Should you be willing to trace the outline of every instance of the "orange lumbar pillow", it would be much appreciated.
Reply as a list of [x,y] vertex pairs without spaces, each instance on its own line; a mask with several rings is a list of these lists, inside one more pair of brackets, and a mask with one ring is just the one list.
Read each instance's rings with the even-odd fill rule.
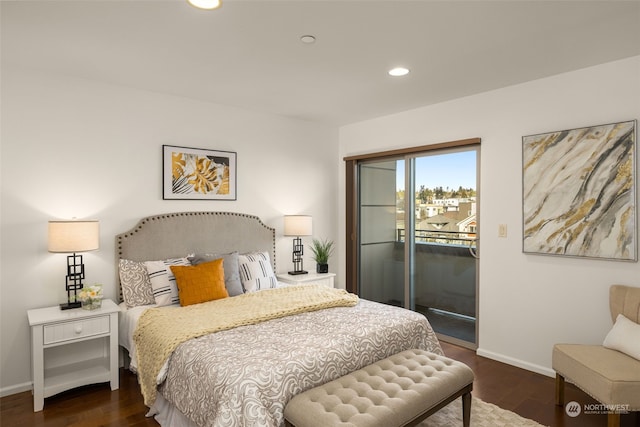
[[181,306],[191,305],[228,297],[228,293],[225,287],[223,263],[223,259],[218,259],[213,261],[207,262],[193,266],[170,266],[175,277]]

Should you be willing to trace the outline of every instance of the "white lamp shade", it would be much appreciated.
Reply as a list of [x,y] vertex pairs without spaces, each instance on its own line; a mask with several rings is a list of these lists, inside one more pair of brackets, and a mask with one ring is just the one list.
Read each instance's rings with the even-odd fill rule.
[[99,248],[99,222],[96,220],[50,220],[48,226],[48,252],[74,253],[95,250]]
[[288,215],[284,217],[284,236],[308,236],[312,235],[312,217],[307,215]]

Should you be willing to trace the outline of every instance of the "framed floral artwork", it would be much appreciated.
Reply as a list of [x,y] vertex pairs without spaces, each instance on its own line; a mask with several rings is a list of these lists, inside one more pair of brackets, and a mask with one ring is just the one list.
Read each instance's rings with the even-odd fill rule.
[[236,188],[237,184],[236,171],[237,154],[234,152],[163,145],[163,199],[188,200],[236,200]]
[[528,253],[629,261],[637,261],[636,162],[636,120],[588,127],[540,134],[523,137],[523,252]]

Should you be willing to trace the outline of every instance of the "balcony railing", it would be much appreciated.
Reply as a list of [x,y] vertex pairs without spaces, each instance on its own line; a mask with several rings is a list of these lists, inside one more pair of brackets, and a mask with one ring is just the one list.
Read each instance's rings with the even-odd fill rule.
[[[476,246],[476,233],[443,231],[425,230],[415,230],[415,243],[432,243],[452,245],[469,247],[475,250]],[[401,242],[405,242],[405,229],[397,229],[397,234],[396,241]]]

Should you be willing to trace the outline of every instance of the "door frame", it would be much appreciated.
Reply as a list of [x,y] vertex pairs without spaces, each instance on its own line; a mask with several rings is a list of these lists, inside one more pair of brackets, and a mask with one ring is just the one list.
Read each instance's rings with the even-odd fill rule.
[[344,157],[346,170],[345,177],[345,192],[346,202],[345,206],[346,224],[346,286],[347,291],[357,294],[358,274],[357,268],[358,244],[358,229],[357,204],[358,202],[357,191],[358,184],[357,169],[359,162],[367,160],[382,160],[388,158],[394,158],[399,156],[412,155],[424,152],[439,150],[450,148],[475,146],[481,144],[481,137],[472,138],[426,145],[421,146],[355,155]]
[[[468,148],[481,145],[481,138],[477,137],[427,145],[362,154],[344,157],[345,165],[345,192],[346,202],[345,206],[346,228],[345,242],[346,274],[346,291],[359,294],[358,284],[359,280],[358,260],[359,248],[358,243],[359,239],[358,232],[358,189],[359,185],[358,178],[358,166],[362,161],[381,160],[417,155],[430,152],[454,148]],[[476,267],[476,347],[478,343],[478,311],[479,307],[478,300],[479,295],[478,290],[479,274],[478,267]],[[480,178],[477,170],[477,187],[476,191],[479,196]],[[480,241],[476,245],[476,252],[480,254]],[[479,205],[478,207],[478,236],[479,234]],[[478,164],[480,161],[480,153],[478,149]]]

